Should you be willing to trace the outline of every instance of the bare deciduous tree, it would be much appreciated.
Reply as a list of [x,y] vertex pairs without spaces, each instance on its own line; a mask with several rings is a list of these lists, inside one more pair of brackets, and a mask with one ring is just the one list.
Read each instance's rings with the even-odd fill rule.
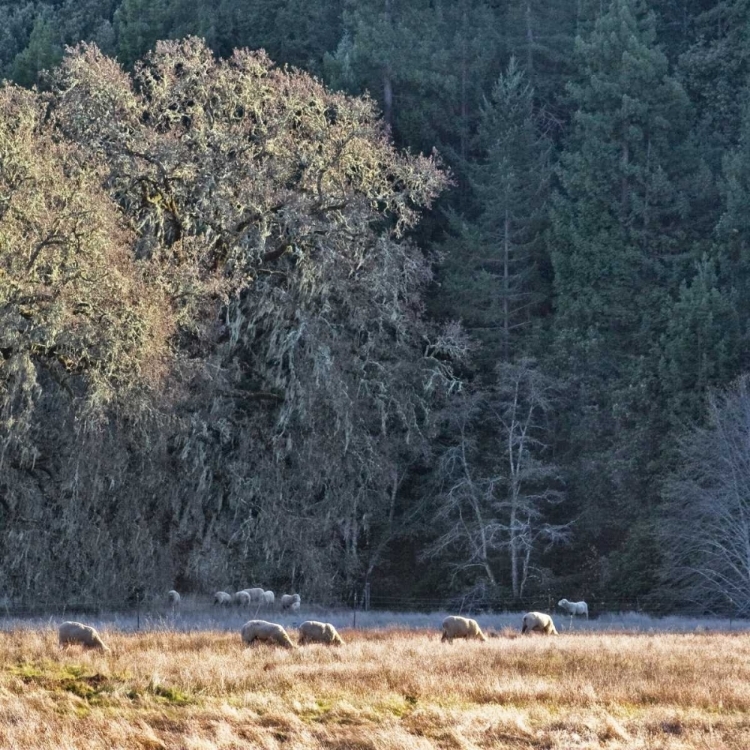
[[[453,566],[457,573],[479,569],[481,577],[494,586],[506,584],[516,600],[523,597],[535,555],[543,546],[567,541],[569,526],[550,523],[545,515],[549,507],[562,501],[561,478],[557,467],[546,460],[548,427],[545,421],[554,404],[554,384],[527,359],[513,363],[502,363],[496,369],[497,381],[491,389],[462,397],[454,406],[447,432],[458,436],[457,441],[446,449],[439,460],[441,481],[436,519],[442,532],[426,553],[434,557],[448,552],[458,560]],[[494,461],[482,464],[481,456],[489,453],[479,449],[488,442],[495,444]]]
[[664,486],[665,509],[661,525],[661,540],[665,558],[664,577],[666,585],[664,591],[705,611],[727,611],[745,616],[750,612],[750,379],[744,375],[729,390],[712,392],[708,398],[706,424],[692,428],[681,439],[679,445],[679,465]]

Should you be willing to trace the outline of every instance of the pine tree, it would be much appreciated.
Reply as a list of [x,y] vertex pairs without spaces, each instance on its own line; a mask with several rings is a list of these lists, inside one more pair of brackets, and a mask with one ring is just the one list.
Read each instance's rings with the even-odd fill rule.
[[62,36],[67,44],[74,46],[83,40],[92,41],[106,54],[113,54],[117,51],[113,24],[115,12],[120,3],[118,0],[66,0],[57,13],[57,17]]
[[666,326],[671,291],[679,288],[688,261],[681,226],[686,210],[681,185],[685,177],[684,144],[689,126],[689,103],[681,86],[670,74],[666,57],[655,44],[655,19],[638,0],[613,0],[607,13],[597,20],[590,37],[575,44],[580,67],[579,82],[569,88],[575,110],[573,132],[562,154],[558,174],[561,185],[554,202],[550,248],[554,268],[556,348],[550,364],[559,368],[571,386],[569,410],[565,418],[575,491],[590,533],[601,534],[607,546],[621,542],[628,528],[656,500],[654,475],[659,469],[665,415],[654,401],[659,394],[656,378],[659,356],[658,341]]
[[334,51],[341,37],[343,0],[214,0],[212,8],[203,11],[201,17],[201,34],[210,41],[214,50],[223,56],[229,56],[234,48],[248,47],[254,49],[263,48],[278,65],[288,64],[300,67],[312,73],[321,74],[325,53]]
[[682,284],[677,298],[671,308],[667,328],[662,338],[662,356],[659,372],[660,385],[668,401],[668,415],[673,427],[681,431],[687,424],[697,424],[704,418],[705,398],[708,389],[729,382],[738,374],[746,346],[742,340],[736,294],[722,289],[713,263],[705,256],[696,266],[694,279]]
[[693,4],[697,5],[694,21],[694,41],[680,59],[680,73],[686,89],[699,114],[697,125],[697,136],[707,161],[716,174],[721,168],[721,160],[726,150],[737,144],[741,114],[742,91],[750,71],[750,4],[745,0],[703,0]]
[[156,41],[169,38],[173,15],[170,11],[169,0],[123,0],[115,15],[115,27],[117,38],[117,57],[124,65],[131,66],[155,45]]
[[344,34],[336,52],[327,59],[326,77],[335,86],[357,92],[368,90],[381,104],[384,118],[391,127],[397,141],[426,153],[436,147],[455,163],[467,156],[469,138],[476,127],[483,90],[487,91],[500,68],[501,44],[498,13],[487,0],[409,0],[380,0],[373,2],[362,0],[347,0],[344,16]]
[[667,60],[655,45],[654,16],[640,13],[638,0],[614,0],[609,12],[599,20],[589,40],[577,40],[577,54],[581,64],[581,82],[568,89],[576,106],[572,136],[563,152],[558,173],[561,185],[553,213],[554,229],[551,241],[559,329],[562,337],[586,337],[613,353],[645,354],[650,350],[651,334],[659,326],[663,283],[671,279],[673,260],[681,250],[679,228],[684,211],[679,190],[683,167],[679,162],[690,107],[680,84],[669,75]]
[[565,83],[571,78],[574,63],[573,49],[575,39],[592,21],[594,11],[589,0],[566,3],[552,3],[541,0],[514,0],[508,4],[504,27],[505,42],[510,52],[517,57],[542,106],[561,125],[566,116],[564,96]]
[[33,2],[15,4],[0,3],[0,78],[8,78],[12,76],[14,60],[26,47],[33,27],[38,8]]
[[740,105],[743,109],[739,127],[738,143],[735,148],[726,151],[723,158],[721,187],[723,210],[716,227],[716,239],[720,261],[720,274],[724,285],[733,287],[738,295],[738,303],[747,327],[747,319],[750,315],[750,87],[746,86],[742,93]]
[[478,360],[482,371],[489,371],[498,360],[508,361],[523,348],[539,304],[550,294],[543,280],[542,270],[548,265],[542,243],[549,183],[551,144],[542,131],[540,118],[534,107],[534,92],[513,57],[506,72],[501,75],[482,109],[480,125],[472,150],[481,154],[480,160],[468,167],[473,203],[480,208],[476,219],[455,213],[451,220],[456,235],[445,243],[446,263],[440,274],[441,289],[437,302],[444,315],[460,317],[468,329],[483,345]]
[[59,63],[62,58],[63,50],[61,37],[55,21],[54,11],[46,5],[36,17],[27,46],[15,58],[12,69],[12,79],[21,85],[30,86],[38,82],[39,74],[44,70],[49,70]]

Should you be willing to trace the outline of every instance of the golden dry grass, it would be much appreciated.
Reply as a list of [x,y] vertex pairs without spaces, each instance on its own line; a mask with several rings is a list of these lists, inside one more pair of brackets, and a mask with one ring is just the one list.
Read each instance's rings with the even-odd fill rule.
[[645,748],[656,750],[750,748],[750,634],[588,634],[491,638],[488,642],[439,643],[440,632],[369,631],[341,633],[348,644],[338,649],[316,646],[290,651],[263,645],[244,649],[238,633],[102,633],[113,650],[110,654],[58,648],[53,629],[0,633],[0,748],[71,749],[159,748],[201,750],[220,748],[333,748],[338,750],[468,748]]

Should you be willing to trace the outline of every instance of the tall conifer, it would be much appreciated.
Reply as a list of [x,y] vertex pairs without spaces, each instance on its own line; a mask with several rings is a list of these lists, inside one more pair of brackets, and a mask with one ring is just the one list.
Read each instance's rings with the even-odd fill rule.
[[630,524],[655,501],[654,470],[658,467],[663,427],[655,375],[659,337],[665,327],[670,307],[670,290],[678,288],[686,260],[681,226],[686,210],[679,187],[685,167],[680,158],[689,121],[689,104],[683,89],[669,71],[667,59],[655,43],[655,20],[639,0],[614,0],[586,39],[576,41],[580,75],[577,83],[569,89],[575,108],[573,132],[561,156],[559,171],[560,188],[555,200],[550,246],[555,275],[556,335],[556,363],[570,384],[569,441],[575,483],[585,516],[611,543],[622,537]]

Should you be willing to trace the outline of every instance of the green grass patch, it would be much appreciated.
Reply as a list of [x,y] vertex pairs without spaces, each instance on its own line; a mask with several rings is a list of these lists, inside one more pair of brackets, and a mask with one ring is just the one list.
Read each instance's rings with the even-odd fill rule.
[[19,678],[25,683],[53,693],[61,691],[71,693],[93,705],[101,704],[104,694],[113,692],[116,687],[121,684],[121,680],[115,679],[99,673],[87,674],[85,667],[73,664],[59,664],[54,662],[36,663],[23,663],[11,666],[8,671]]
[[296,712],[300,719],[309,723],[325,723],[331,711],[335,705],[335,701],[328,699],[316,699],[314,706],[306,705],[303,710]]
[[155,696],[163,699],[170,704],[181,706],[189,705],[195,703],[194,699],[188,694],[178,688],[157,684],[149,686],[149,692]]

